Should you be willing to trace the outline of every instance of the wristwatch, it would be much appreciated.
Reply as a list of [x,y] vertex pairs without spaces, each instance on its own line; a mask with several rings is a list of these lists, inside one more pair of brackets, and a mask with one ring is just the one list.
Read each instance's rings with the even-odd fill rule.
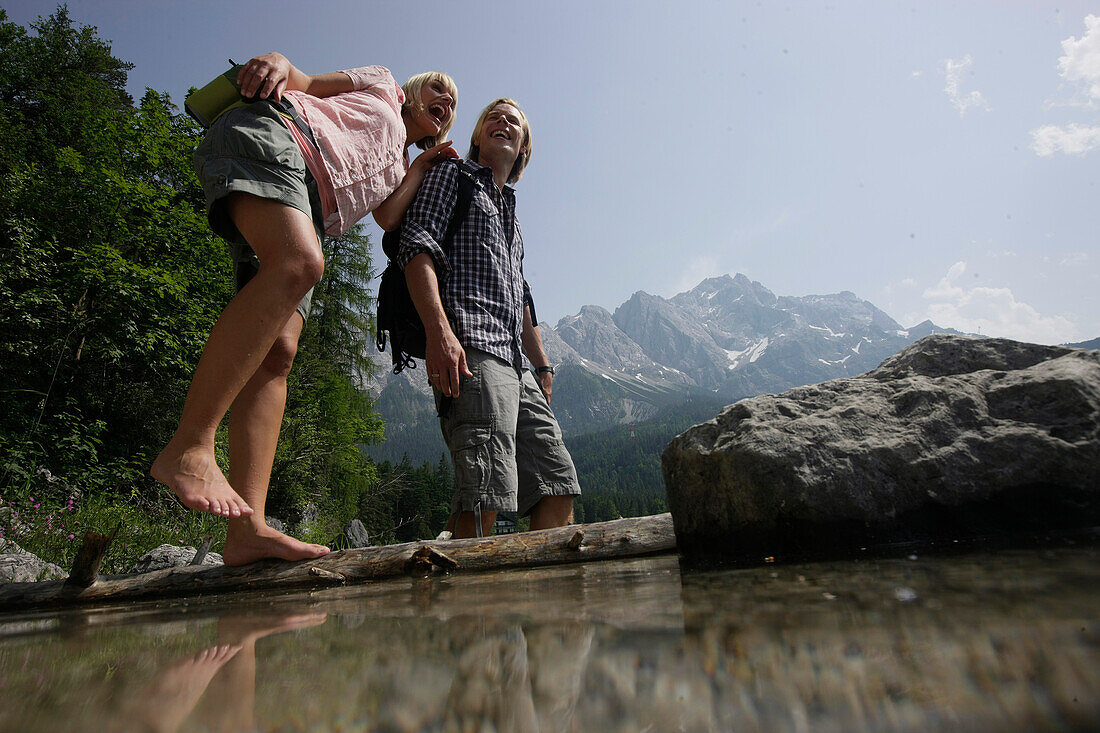
[[555,372],[553,366],[539,366],[534,369],[535,373],[538,374],[549,373],[553,375]]

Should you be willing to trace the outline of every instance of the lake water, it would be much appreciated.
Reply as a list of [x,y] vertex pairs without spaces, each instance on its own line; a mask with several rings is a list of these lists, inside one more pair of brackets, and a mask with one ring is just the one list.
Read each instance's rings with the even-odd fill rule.
[[1095,729],[1100,726],[1100,577],[1097,546],[1069,548],[689,571],[673,556],[483,574],[393,580],[365,586],[277,596],[240,594],[178,603],[0,616],[0,731],[114,730],[569,731],[772,731]]

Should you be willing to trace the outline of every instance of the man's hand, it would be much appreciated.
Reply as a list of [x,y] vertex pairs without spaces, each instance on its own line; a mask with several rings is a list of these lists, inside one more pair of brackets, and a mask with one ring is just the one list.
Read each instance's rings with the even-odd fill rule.
[[410,172],[418,173],[421,178],[430,169],[438,163],[448,158],[459,159],[460,155],[452,146],[452,141],[446,141],[428,149],[419,154],[410,166]]
[[540,386],[546,398],[548,404],[550,403],[551,397],[554,374],[548,371],[537,374],[540,384]]
[[296,70],[286,57],[279,53],[273,52],[253,58],[244,64],[238,73],[237,80],[241,87],[241,96],[247,98],[258,97],[264,99],[270,98],[280,102],[282,93],[286,88],[291,75]]
[[472,377],[472,373],[467,366],[465,351],[451,329],[446,327],[438,336],[429,335],[426,346],[425,366],[430,383],[447,397],[458,397],[460,393],[460,384],[461,376]]

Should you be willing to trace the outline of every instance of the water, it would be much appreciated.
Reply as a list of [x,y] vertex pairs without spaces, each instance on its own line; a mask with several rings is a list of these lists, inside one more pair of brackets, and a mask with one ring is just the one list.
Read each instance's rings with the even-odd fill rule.
[[651,731],[788,730],[792,731],[1089,729],[1100,727],[1099,549],[1091,547],[766,566],[739,570],[682,571],[675,556],[475,575],[394,580],[361,587],[277,596],[237,595],[179,603],[0,617],[0,731],[106,730]]

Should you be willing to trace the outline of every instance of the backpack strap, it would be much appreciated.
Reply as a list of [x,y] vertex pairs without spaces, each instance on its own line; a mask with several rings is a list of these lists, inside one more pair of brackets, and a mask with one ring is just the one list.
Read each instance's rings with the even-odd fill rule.
[[[457,186],[457,200],[449,215],[448,222],[440,244],[445,255],[449,255],[451,242],[464,221],[471,205],[475,189],[475,185],[470,173],[465,170],[458,160],[450,164],[457,166],[456,182]],[[382,248],[384,253],[389,260],[395,260],[399,251],[402,227],[398,225],[396,229],[383,233],[382,242]],[[442,164],[448,164],[445,160]]]

